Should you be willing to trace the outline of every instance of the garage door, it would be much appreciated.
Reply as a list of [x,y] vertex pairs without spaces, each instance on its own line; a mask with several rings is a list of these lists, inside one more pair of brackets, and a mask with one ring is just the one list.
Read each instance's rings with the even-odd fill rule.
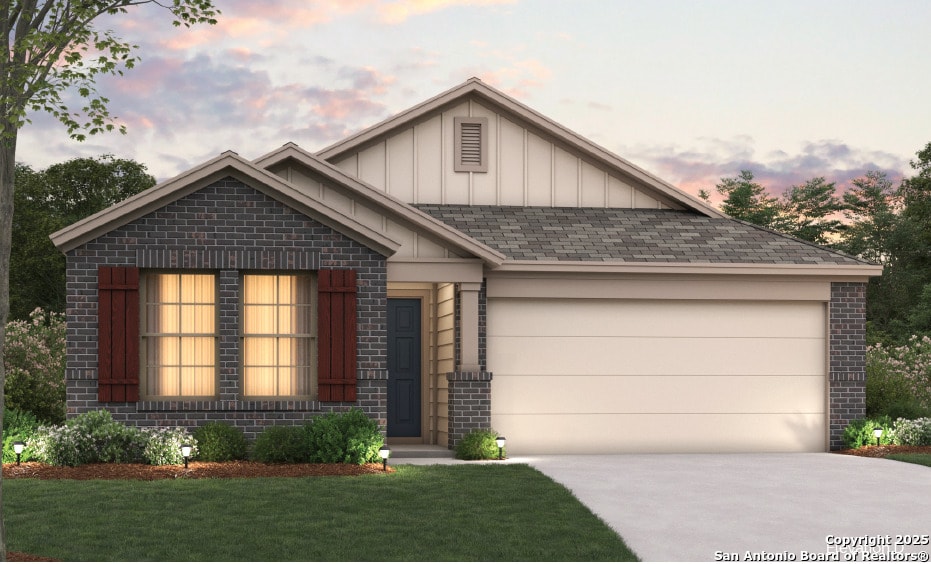
[[492,426],[508,438],[508,451],[513,454],[550,453],[698,452],[814,452],[826,450],[826,378],[825,305],[818,302],[747,302],[497,298],[488,301],[488,368],[492,373]]

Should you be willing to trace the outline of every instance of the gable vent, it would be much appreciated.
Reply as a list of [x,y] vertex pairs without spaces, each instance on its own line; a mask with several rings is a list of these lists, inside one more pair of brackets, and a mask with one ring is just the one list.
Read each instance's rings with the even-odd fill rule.
[[455,160],[454,171],[459,172],[487,172],[487,118],[454,118],[455,130]]

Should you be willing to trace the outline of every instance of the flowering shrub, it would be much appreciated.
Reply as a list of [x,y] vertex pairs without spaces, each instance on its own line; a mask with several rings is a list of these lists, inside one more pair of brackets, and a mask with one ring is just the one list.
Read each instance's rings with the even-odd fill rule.
[[134,427],[127,427],[113,420],[111,414],[107,411],[101,410],[82,414],[60,426],[40,426],[36,434],[34,449],[39,460],[54,465],[76,466],[81,464],[115,462],[138,462],[142,461],[147,439],[146,434]]
[[912,420],[899,418],[895,423],[895,428],[893,434],[893,443],[899,445],[924,446],[931,446],[931,418],[923,418]]
[[64,380],[65,358],[65,324],[64,315],[56,313],[46,313],[40,307],[31,313],[29,321],[11,321],[6,326],[5,354],[3,360],[6,372],[5,393],[6,407],[32,412],[39,420],[55,424],[65,420],[65,385]]
[[185,463],[180,450],[182,444],[192,445],[191,458],[195,457],[197,453],[197,442],[186,429],[179,427],[175,428],[161,428],[149,429],[145,430],[146,440],[143,456],[144,461],[151,465],[179,465]]
[[912,336],[906,345],[885,347],[881,345],[868,347],[867,354],[866,408],[868,414],[911,418],[931,413],[931,338]]

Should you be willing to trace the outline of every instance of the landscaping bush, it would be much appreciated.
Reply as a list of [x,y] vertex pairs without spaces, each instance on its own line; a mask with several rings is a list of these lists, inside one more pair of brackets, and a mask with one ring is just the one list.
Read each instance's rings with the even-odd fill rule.
[[247,445],[243,432],[229,424],[221,422],[209,422],[195,430],[193,438],[197,441],[198,453],[198,459],[202,461],[221,462],[233,460],[245,460],[247,453]]
[[310,461],[310,451],[308,447],[307,432],[304,426],[271,426],[262,431],[256,439],[253,450],[253,460],[268,463],[297,463]]
[[146,441],[143,453],[143,460],[150,465],[179,465],[184,463],[181,451],[181,444],[191,445],[191,459],[198,454],[198,442],[186,429],[178,427],[176,428],[161,428],[147,429],[143,431]]
[[360,410],[354,409],[344,413],[333,413],[315,418],[306,428],[311,462],[364,464],[368,462],[376,462],[380,460],[378,451],[384,441],[377,424]]
[[6,336],[3,360],[6,373],[4,388],[6,407],[30,412],[43,422],[57,425],[65,420],[65,320],[62,314],[44,312],[40,307],[32,312],[30,321],[10,321],[6,327]]
[[868,347],[866,361],[866,411],[868,416],[888,415],[893,418],[911,418],[931,416],[931,372],[928,368],[931,364],[931,338],[912,336],[905,346],[887,346],[879,345]]
[[465,460],[497,459],[499,451],[496,442],[498,434],[493,430],[472,430],[456,445],[456,457]]
[[124,462],[142,462],[148,438],[146,434],[134,427],[127,427],[113,420],[109,411],[102,410],[82,414],[59,426],[40,426],[36,432],[34,450],[37,460],[55,465],[74,466],[91,463]]
[[863,446],[876,445],[876,439],[873,435],[873,432],[876,427],[882,427],[883,433],[880,437],[879,444],[891,444],[893,435],[893,423],[890,417],[885,416],[851,421],[844,431],[844,442],[850,448],[859,448]]
[[931,446],[931,418],[923,418],[912,420],[901,418],[895,421],[895,428],[893,434],[893,443],[899,445],[922,446]]
[[2,463],[16,462],[16,456],[12,444],[16,441],[23,441],[26,446],[20,458],[21,462],[36,460],[33,448],[35,434],[40,424],[38,420],[32,413],[13,408],[4,409],[2,452]]

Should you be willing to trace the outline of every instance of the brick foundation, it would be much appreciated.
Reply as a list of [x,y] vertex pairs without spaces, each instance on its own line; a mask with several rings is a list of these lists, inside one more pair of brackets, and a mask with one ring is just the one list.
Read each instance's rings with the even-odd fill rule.
[[464,436],[474,429],[489,429],[491,425],[491,385],[492,373],[484,372],[455,372],[447,373],[449,406],[448,421],[448,448],[453,449]]

